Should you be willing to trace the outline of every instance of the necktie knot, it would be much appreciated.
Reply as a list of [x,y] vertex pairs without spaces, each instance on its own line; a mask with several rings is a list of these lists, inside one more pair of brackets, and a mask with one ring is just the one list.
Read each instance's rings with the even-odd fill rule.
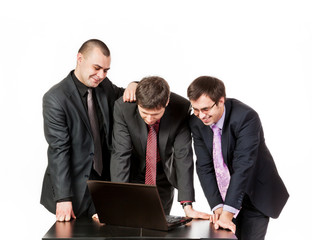
[[159,121],[158,121],[152,125],[148,125],[149,131],[152,129],[157,133],[158,133],[159,125]]
[[216,124],[212,126],[212,129],[214,133],[215,134],[220,132],[220,129]]
[[88,88],[87,92],[88,90],[88,99],[92,99],[92,88]]

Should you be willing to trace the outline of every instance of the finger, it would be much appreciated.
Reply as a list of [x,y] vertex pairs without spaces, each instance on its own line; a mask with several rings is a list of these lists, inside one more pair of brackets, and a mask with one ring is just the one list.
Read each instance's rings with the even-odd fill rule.
[[203,213],[203,217],[201,218],[205,219],[210,220],[211,216],[210,214]]
[[214,227],[216,230],[219,229],[219,225],[220,224],[216,223],[215,222]]
[[65,221],[70,221],[71,217],[71,215],[70,214],[66,214],[65,217]]
[[213,217],[213,223],[216,223],[218,221],[219,217],[219,215],[218,214],[214,214]]
[[123,101],[126,102],[127,102],[127,96],[126,91],[123,96]]
[[64,215],[60,215],[59,217],[58,215],[57,221],[61,221],[60,222],[64,221]]
[[236,225],[234,224],[230,224],[229,230],[230,229],[235,235],[236,229]]

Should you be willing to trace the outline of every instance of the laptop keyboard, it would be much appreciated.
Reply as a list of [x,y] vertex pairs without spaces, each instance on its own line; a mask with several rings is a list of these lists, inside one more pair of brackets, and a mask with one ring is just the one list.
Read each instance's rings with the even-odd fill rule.
[[166,219],[167,223],[175,223],[180,222],[183,218],[184,217],[178,216],[166,215]]

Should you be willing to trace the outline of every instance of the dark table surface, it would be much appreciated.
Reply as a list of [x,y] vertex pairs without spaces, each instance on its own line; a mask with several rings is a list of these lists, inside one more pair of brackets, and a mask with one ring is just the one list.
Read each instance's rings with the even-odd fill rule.
[[236,239],[235,235],[231,232],[226,230],[215,230],[210,222],[206,220],[194,220],[189,223],[188,224],[169,231],[162,231],[147,229],[125,227],[108,225],[102,224],[97,221],[90,219],[79,219],[68,222],[56,222],[45,235],[42,239],[83,239],[87,240],[90,239],[94,240],[99,239],[167,239]]

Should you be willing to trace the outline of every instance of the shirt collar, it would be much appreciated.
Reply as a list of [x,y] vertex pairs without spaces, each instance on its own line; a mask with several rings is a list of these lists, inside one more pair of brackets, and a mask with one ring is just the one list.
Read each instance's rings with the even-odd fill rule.
[[88,87],[86,86],[80,81],[79,80],[76,76],[73,70],[72,75],[72,77],[79,92],[81,96],[82,97],[86,96],[88,89]]
[[210,127],[215,126],[213,125],[217,125],[221,131],[222,133],[222,129],[224,124],[225,115],[226,111],[226,109],[224,105],[224,110],[222,116],[217,123],[211,125]]

